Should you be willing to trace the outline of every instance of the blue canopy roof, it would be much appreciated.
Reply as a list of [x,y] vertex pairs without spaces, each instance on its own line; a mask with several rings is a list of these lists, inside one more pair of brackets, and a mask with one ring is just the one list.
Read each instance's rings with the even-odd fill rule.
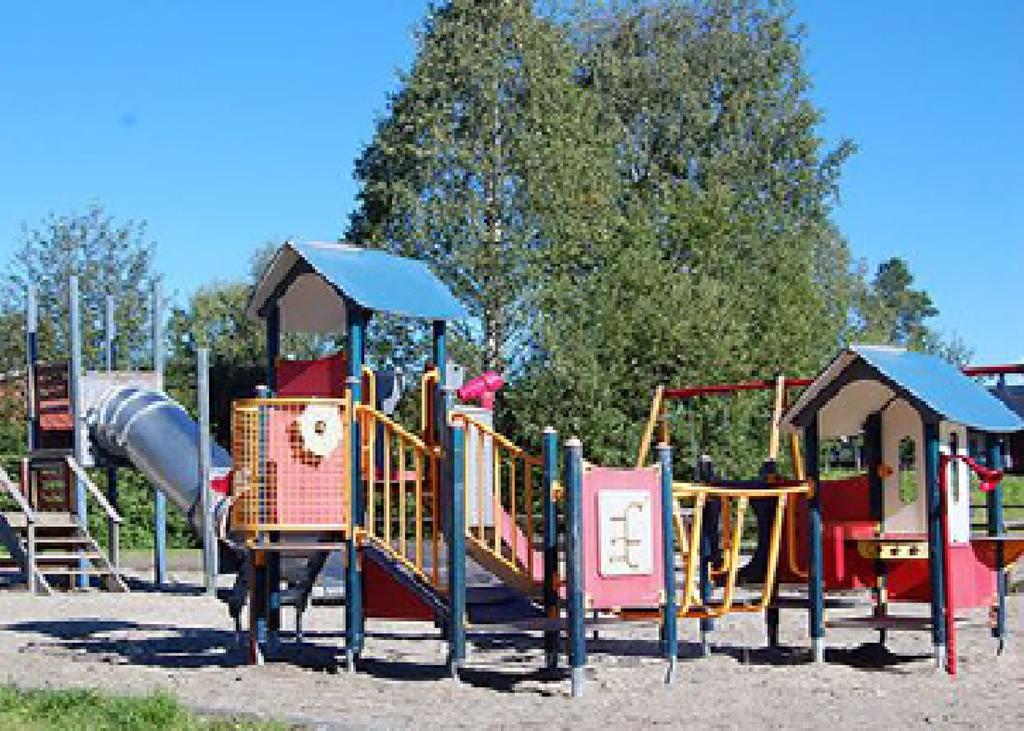
[[943,359],[936,356],[887,346],[855,345],[840,355],[805,391],[786,417],[789,424],[805,423],[808,414],[823,409],[835,394],[830,394],[832,384],[839,386],[844,382],[875,380],[944,420],[961,424],[980,431],[999,433],[1015,432],[1024,429],[1024,421],[980,384]]
[[345,300],[350,299],[365,309],[433,320],[457,320],[467,317],[466,309],[423,262],[377,250],[336,243],[298,243],[288,242],[277,253],[254,291],[247,310],[250,317],[261,317],[269,301],[276,299],[282,308],[283,330],[316,331],[335,329],[344,314]]

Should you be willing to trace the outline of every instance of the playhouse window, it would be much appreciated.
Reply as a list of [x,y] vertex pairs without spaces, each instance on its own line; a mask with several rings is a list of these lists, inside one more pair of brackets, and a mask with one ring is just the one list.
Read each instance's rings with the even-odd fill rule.
[[918,499],[917,458],[916,441],[907,435],[899,442],[899,496],[902,503],[907,504],[913,503]]

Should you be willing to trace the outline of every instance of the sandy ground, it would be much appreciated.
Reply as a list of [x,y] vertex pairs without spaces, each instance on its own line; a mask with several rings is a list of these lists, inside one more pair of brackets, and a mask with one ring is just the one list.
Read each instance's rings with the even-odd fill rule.
[[960,632],[960,675],[954,680],[933,669],[928,635],[906,632],[892,637],[886,657],[857,647],[873,637],[864,631],[830,630],[827,663],[817,666],[807,662],[806,615],[799,611],[783,612],[782,651],[764,651],[762,618],[742,615],[724,621],[715,633],[716,650],[711,658],[697,658],[695,622],[683,624],[680,674],[674,686],[664,686],[665,662],[657,657],[657,628],[632,625],[601,629],[600,639],[590,642],[586,696],[571,700],[565,674],[550,679],[537,672],[543,660],[537,637],[473,637],[470,657],[460,685],[444,677],[444,647],[430,624],[369,622],[366,652],[359,673],[348,673],[338,665],[343,609],[314,607],[307,616],[307,645],[285,648],[293,662],[274,662],[261,667],[243,666],[226,613],[218,601],[187,591],[168,595],[137,591],[127,596],[95,592],[39,598],[12,592],[0,593],[0,681],[26,686],[90,686],[124,693],[166,688],[199,712],[261,715],[319,728],[397,728],[431,725],[446,727],[577,727],[620,726],[786,727],[887,728],[931,725],[1024,728],[1024,596],[1012,596],[1009,605],[1009,647],[1000,658],[981,614]]

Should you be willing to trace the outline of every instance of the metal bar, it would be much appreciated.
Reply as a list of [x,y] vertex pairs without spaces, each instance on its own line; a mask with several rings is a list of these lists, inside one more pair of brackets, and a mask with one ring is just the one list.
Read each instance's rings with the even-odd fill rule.
[[345,589],[345,614],[346,658],[349,671],[354,671],[356,660],[363,648],[363,625],[362,584],[359,567],[359,551],[357,533],[364,521],[360,495],[362,479],[360,426],[355,405],[361,401],[361,376],[363,360],[366,313],[355,301],[346,300],[346,316],[348,327],[349,374],[347,378],[350,428],[350,485],[351,524],[348,532]]
[[527,548],[527,571],[532,581],[534,579],[535,551],[535,532],[534,509],[533,482],[533,472],[529,465],[524,465],[524,485],[526,518]]
[[415,559],[416,563],[422,570],[423,562],[423,495],[422,484],[423,454],[418,450],[414,450],[414,467],[416,476],[415,483]]
[[[663,393],[664,398],[673,400],[684,399],[705,395],[727,394],[741,391],[762,390],[773,390],[776,386],[776,380],[754,380],[750,381],[728,384],[718,384],[679,388],[664,388]],[[787,379],[785,381],[785,389],[791,389],[805,387],[813,383],[813,379]]]
[[933,648],[937,666],[942,667],[945,662],[945,585],[943,558],[942,504],[940,492],[939,467],[940,451],[938,423],[926,422],[924,426],[925,456],[925,487],[929,552],[929,574],[931,593],[931,611]]
[[371,536],[377,536],[376,509],[377,451],[378,425],[377,421],[370,412],[364,412],[362,424],[368,435],[369,450],[368,459],[368,475],[366,491],[367,509],[367,530]]
[[675,546],[673,520],[672,467],[672,447],[665,442],[656,447],[660,471],[662,512],[661,516],[662,526],[664,585],[665,600],[663,608],[664,648],[668,666],[666,677],[666,683],[674,682],[678,652],[678,624],[675,571]]
[[439,569],[440,551],[440,539],[441,527],[439,518],[440,506],[439,461],[436,453],[431,452],[428,456],[430,468],[432,539],[432,580],[435,587],[440,587],[440,573]]
[[808,607],[809,633],[811,637],[813,660],[820,663],[824,661],[823,567],[823,530],[821,509],[819,459],[819,428],[818,415],[814,414],[804,430],[805,448],[805,461],[808,479],[814,487],[813,491],[808,500]]
[[484,457],[485,455],[483,437],[482,433],[476,429],[474,438],[476,446],[477,458],[476,481],[477,488],[476,515],[478,538],[482,541],[484,540],[485,512],[485,505],[484,501],[485,495],[485,466]]
[[[1003,543],[996,542],[996,565],[997,593],[995,625],[992,629],[992,635],[997,639],[997,652],[1002,653],[1005,648],[1006,634],[1006,600],[1008,589],[1008,576],[1004,568],[1005,558]],[[1005,533],[1004,507],[1003,503],[1004,491],[1001,482],[986,495],[987,518],[986,523],[986,531],[989,536],[999,536]],[[1002,451],[998,435],[986,435],[987,466],[994,470],[1001,470],[1003,466]]]
[[383,535],[384,540],[389,549],[392,549],[391,541],[392,537],[391,492],[392,492],[391,475],[392,460],[391,458],[392,442],[393,436],[388,428],[385,426],[384,435],[384,451],[383,474],[384,481],[383,490],[383,514],[384,518]]
[[442,320],[432,322],[432,356],[437,372],[434,409],[435,424],[433,426],[433,433],[439,438],[443,438],[448,425],[448,404],[444,393],[447,379],[446,328],[446,323]]
[[29,453],[39,446],[39,420],[37,411],[36,378],[38,359],[38,306],[37,291],[35,285],[29,285],[27,295],[26,330],[26,375],[27,423],[27,445]]
[[493,550],[496,555],[501,555],[501,548],[502,532],[504,528],[504,511],[501,502],[501,492],[502,488],[501,477],[501,463],[499,451],[496,444],[492,452],[492,510],[493,514],[492,518],[494,535]]
[[567,606],[569,641],[569,662],[571,669],[571,693],[574,698],[582,696],[584,688],[584,669],[586,664],[584,574],[582,483],[583,478],[582,445],[579,439],[571,438],[565,442],[565,477],[567,534],[566,540],[567,590]]
[[[166,494],[156,489],[154,499],[154,582],[159,588],[167,584],[167,517]],[[153,369],[162,385],[164,372],[164,353],[163,310],[164,303],[162,282],[157,281],[154,285],[152,297],[152,331]]]
[[[86,438],[81,410],[82,340],[78,276],[72,275],[69,280],[70,350],[69,396],[73,427],[73,451],[75,460],[80,464],[84,462]],[[87,503],[85,486],[80,477],[75,480],[76,514],[79,527],[84,534],[88,529]],[[77,585],[81,590],[87,588],[89,583],[87,572],[90,563],[81,548],[79,554]]]
[[448,457],[448,472],[450,479],[447,522],[450,528],[448,539],[449,611],[449,623],[447,628],[449,651],[447,663],[449,672],[454,679],[458,679],[459,670],[465,658],[466,566],[465,537],[466,533],[464,500],[465,494],[465,429],[456,426],[449,429],[448,438],[451,446]]
[[218,570],[217,541],[212,519],[213,497],[210,484],[212,459],[209,369],[209,348],[199,348],[197,355],[197,390],[199,417],[199,443],[198,448],[199,486],[203,516],[203,555],[204,585],[208,595],[215,595]]
[[401,555],[407,556],[406,507],[405,451],[405,446],[400,439],[395,439],[398,446],[398,488],[399,492],[398,496],[399,508],[399,546]]
[[[646,426],[641,439],[637,460],[635,465],[637,469],[642,468],[646,462],[654,437],[654,433],[656,429],[658,422],[664,418],[662,413],[663,405],[663,398],[664,386],[659,384],[656,389],[652,402]],[[667,443],[666,439],[661,440]]]
[[1000,375],[1009,374],[1024,374],[1024,363],[1020,364],[990,365],[967,366],[961,369],[965,375],[972,376]]
[[[557,518],[555,501],[553,493],[558,471],[558,455],[557,432],[549,426],[544,429],[542,439],[543,470],[542,477],[543,565],[544,569],[543,590],[543,600],[545,615],[548,619],[554,620],[558,618],[558,597],[555,581],[558,570],[557,535]],[[559,632],[555,630],[545,630],[544,637],[546,668],[550,671],[557,669]]]
[[516,484],[516,477],[515,456],[509,459],[509,479],[510,501],[510,525],[511,549],[513,562],[518,562],[518,535],[517,512],[516,499],[517,495]]

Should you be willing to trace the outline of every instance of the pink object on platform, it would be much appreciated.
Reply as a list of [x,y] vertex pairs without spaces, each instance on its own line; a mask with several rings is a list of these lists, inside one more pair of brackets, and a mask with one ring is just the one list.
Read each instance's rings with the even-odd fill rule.
[[493,371],[487,371],[463,385],[458,391],[459,398],[464,401],[478,401],[480,406],[488,410],[493,410],[496,392],[503,387],[504,381],[501,375]]
[[[657,608],[663,603],[664,576],[663,545],[661,524],[662,506],[659,469],[655,467],[630,470],[594,467],[583,473],[583,504],[584,592],[590,608],[599,610]],[[617,530],[610,525],[628,524],[628,515],[618,522],[601,515],[602,494],[612,498],[640,499],[630,504],[642,503],[649,514],[645,520],[637,521],[637,525],[649,524],[650,534],[639,538],[650,542],[650,562],[642,568],[643,573],[617,574],[602,571],[601,552],[602,541],[630,539],[629,529],[624,527],[622,535],[602,536],[602,530]]]

